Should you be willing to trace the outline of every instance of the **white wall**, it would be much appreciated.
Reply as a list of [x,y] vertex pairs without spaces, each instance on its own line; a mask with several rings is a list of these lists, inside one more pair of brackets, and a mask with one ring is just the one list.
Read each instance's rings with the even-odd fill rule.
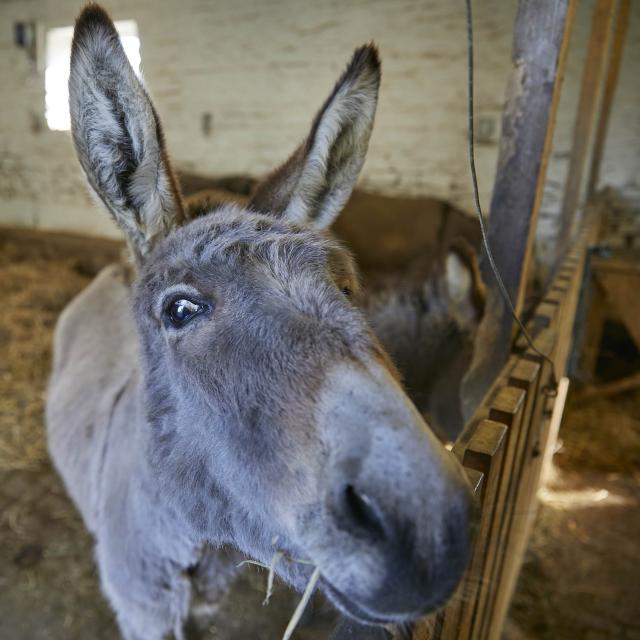
[[[165,126],[169,148],[178,167],[206,174],[265,173],[285,158],[305,134],[311,120],[355,46],[373,39],[379,44],[383,61],[383,77],[378,116],[361,185],[367,189],[388,193],[435,195],[472,209],[466,153],[466,50],[463,2],[448,0],[215,0],[103,0],[114,19],[137,19],[140,28],[144,74]],[[0,77],[4,89],[0,103],[0,222],[103,233],[114,232],[110,221],[94,212],[67,134],[48,131],[44,118],[44,78],[36,73],[24,52],[13,45],[12,24],[18,20],[40,19],[48,27],[70,25],[82,5],[78,0],[1,0],[0,11]],[[488,204],[496,161],[501,109],[510,62],[512,27],[517,0],[484,0],[475,2],[477,116],[496,129],[476,151],[483,202]],[[633,16],[603,169],[603,181],[638,187],[640,115],[639,55],[640,6],[634,1]],[[552,180],[560,184],[567,159],[592,0],[580,0],[552,167]],[[210,138],[201,133],[201,116],[208,111],[214,119]],[[552,188],[544,206],[548,218],[557,208]]]
[[[140,28],[144,74],[165,126],[169,148],[178,167],[211,174],[264,173],[286,158],[304,136],[312,118],[356,46],[374,39],[379,45],[383,61],[383,77],[378,116],[361,185],[387,193],[433,194],[466,205],[471,205],[465,145],[466,128],[465,29],[462,3],[449,1],[285,0],[262,2],[247,0],[137,0],[104,0],[114,19],[136,18]],[[101,232],[112,229],[109,222],[86,210],[89,203],[68,134],[48,131],[43,116],[43,78],[33,72],[24,52],[12,46],[11,24],[16,20],[39,19],[49,27],[71,24],[82,3],[74,0],[4,0],[0,5],[0,71],[4,85],[13,89],[3,96],[0,108],[0,221]],[[478,160],[483,196],[488,199],[496,158],[501,105],[508,68],[515,0],[485,0],[477,5],[476,23],[478,56],[477,113],[496,122],[492,144],[478,146]],[[201,134],[201,117],[206,111],[213,115],[213,132],[209,138]]]
[[[609,185],[615,187],[640,209],[640,3],[632,0],[630,20],[627,31],[622,62],[612,109],[598,187]],[[538,227],[538,258],[541,263],[549,263],[558,232],[558,217],[561,207],[573,139],[575,119],[581,87],[583,69],[595,0],[579,0],[574,23],[559,106],[552,151],[547,172],[547,178]],[[583,197],[589,167],[587,162],[583,183]]]

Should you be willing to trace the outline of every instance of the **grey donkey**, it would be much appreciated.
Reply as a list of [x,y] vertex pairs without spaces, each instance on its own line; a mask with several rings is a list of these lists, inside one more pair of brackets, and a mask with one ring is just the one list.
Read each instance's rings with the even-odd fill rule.
[[102,588],[116,613],[122,636],[128,640],[156,640],[172,633],[181,639],[191,597],[191,573],[203,570],[212,602],[226,590],[238,554],[269,564],[276,550],[283,554],[275,572],[294,589],[303,590],[315,566],[320,572],[318,587],[341,613],[364,624],[379,625],[409,622],[440,607],[457,586],[469,556],[472,498],[463,470],[432,433],[401,388],[395,370],[357,306],[360,288],[351,256],[327,231],[350,194],[364,161],[376,109],[381,67],[374,46],[359,48],[314,121],[308,137],[286,163],[265,180],[248,206],[223,205],[196,219],[188,220],[167,158],[159,119],[141,82],[130,67],[108,14],[92,3],[76,20],[69,85],[73,140],[90,185],[128,238],[136,267],[131,284],[119,267],[109,267],[62,312],[55,334],[53,371],[46,405],[50,454],[95,541]]

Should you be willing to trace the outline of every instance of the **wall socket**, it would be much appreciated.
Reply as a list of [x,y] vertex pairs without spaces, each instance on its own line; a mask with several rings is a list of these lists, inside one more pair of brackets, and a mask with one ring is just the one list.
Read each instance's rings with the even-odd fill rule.
[[210,137],[212,132],[213,126],[213,115],[209,112],[203,112],[201,118],[201,131],[204,137]]
[[493,144],[497,142],[497,133],[498,129],[496,116],[484,114],[486,115],[478,115],[475,125],[475,136],[477,144]]

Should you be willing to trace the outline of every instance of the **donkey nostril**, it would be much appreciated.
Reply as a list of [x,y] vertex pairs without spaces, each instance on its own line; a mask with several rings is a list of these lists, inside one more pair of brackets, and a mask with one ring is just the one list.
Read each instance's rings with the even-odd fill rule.
[[349,519],[350,523],[363,532],[373,536],[379,539],[384,539],[386,536],[381,515],[375,504],[369,497],[364,494],[358,493],[352,485],[346,485],[343,496],[345,509]]

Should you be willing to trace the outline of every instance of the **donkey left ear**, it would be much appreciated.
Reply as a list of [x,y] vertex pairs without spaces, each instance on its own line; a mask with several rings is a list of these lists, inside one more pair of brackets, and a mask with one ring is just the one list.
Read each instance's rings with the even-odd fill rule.
[[365,159],[376,110],[380,77],[380,62],[375,45],[367,45],[356,50],[347,68],[313,122],[309,136],[287,161],[258,187],[252,199],[251,207],[297,223],[319,228],[328,228],[343,208],[353,189]]

